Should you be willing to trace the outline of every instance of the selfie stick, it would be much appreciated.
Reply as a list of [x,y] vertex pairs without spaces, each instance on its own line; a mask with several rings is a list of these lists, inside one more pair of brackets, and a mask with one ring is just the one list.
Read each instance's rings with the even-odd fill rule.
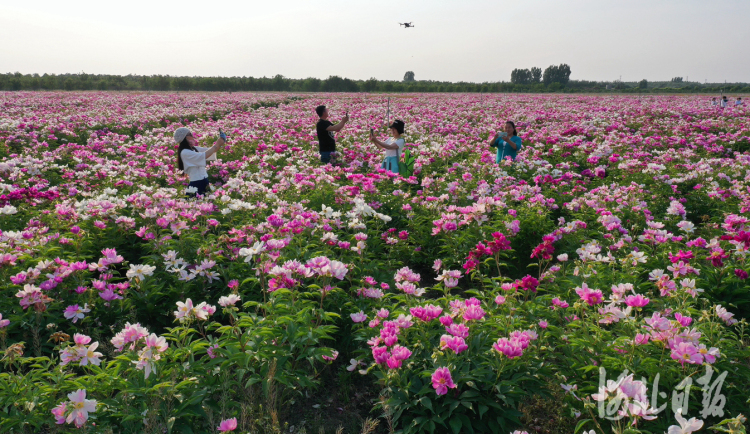
[[386,131],[390,123],[390,98],[388,98],[387,107],[387,116]]

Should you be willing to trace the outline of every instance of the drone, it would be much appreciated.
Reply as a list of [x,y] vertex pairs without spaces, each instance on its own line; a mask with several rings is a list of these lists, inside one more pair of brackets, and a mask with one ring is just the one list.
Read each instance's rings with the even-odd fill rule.
[[410,22],[406,23],[399,23],[400,26],[404,26],[406,28],[411,28],[416,27]]

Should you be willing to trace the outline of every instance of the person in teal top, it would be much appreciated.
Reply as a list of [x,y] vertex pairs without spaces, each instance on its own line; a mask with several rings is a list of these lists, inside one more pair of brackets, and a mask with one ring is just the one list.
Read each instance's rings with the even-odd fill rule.
[[497,132],[490,142],[490,146],[497,148],[496,163],[501,163],[506,157],[510,157],[514,161],[517,154],[522,148],[522,139],[517,134],[515,124],[511,121],[507,121],[504,127],[504,132]]

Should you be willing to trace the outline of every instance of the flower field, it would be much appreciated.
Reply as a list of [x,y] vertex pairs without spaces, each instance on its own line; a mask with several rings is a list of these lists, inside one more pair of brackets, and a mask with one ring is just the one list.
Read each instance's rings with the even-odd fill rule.
[[[0,433],[78,432],[99,433],[313,432],[452,433],[686,433],[713,429],[740,434],[750,403],[750,258],[750,109],[718,109],[702,96],[633,96],[424,94],[390,96],[391,117],[406,121],[406,146],[415,157],[414,175],[407,178],[379,169],[383,155],[367,138],[371,127],[384,133],[387,96],[362,94],[66,93],[0,92]],[[188,126],[200,143],[213,144],[220,127],[230,139],[208,168],[213,190],[204,198],[186,198],[187,178],[176,169],[175,128]],[[313,107],[326,103],[335,122],[348,110],[352,120],[336,137],[340,165],[320,165]],[[516,160],[497,164],[488,141],[509,120],[515,121],[524,145]]]

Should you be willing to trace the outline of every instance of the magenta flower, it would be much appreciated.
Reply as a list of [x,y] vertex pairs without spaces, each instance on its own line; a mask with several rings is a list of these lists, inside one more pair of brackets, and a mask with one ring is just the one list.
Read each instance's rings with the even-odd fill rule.
[[465,325],[460,323],[450,324],[450,325],[446,326],[446,331],[452,335],[457,336],[463,338],[468,338],[469,332],[469,328]]
[[507,338],[499,338],[495,344],[493,344],[493,349],[506,356],[510,359],[521,356],[523,352],[522,348],[516,341],[512,341]]
[[484,310],[480,306],[476,305],[469,305],[464,312],[463,317],[465,321],[478,320],[484,318],[485,314]]
[[453,382],[450,371],[447,367],[441,367],[436,369],[432,376],[432,383],[433,387],[436,391],[436,395],[443,395],[447,394],[448,389],[457,387],[455,383]]
[[440,348],[444,350],[449,349],[453,350],[456,355],[464,351],[468,348],[463,338],[458,336],[442,335],[440,341]]
[[66,419],[66,417],[65,413],[67,408],[67,403],[63,402],[51,410],[52,414],[54,415],[56,420],[56,424],[64,424]]
[[742,269],[735,269],[734,272],[737,277],[742,280],[744,280],[748,278],[748,272]]
[[649,334],[645,334],[637,333],[634,339],[634,344],[637,345],[644,345],[648,343],[650,338]]
[[694,364],[701,364],[704,358],[696,347],[690,342],[681,342],[673,347],[671,352],[670,357],[684,365],[685,363]]
[[372,348],[372,353],[374,361],[378,364],[386,363],[390,356],[387,346],[376,346]]
[[675,314],[675,318],[683,327],[687,327],[691,324],[693,319],[692,318],[688,316],[684,316],[678,312],[678,313]]
[[589,288],[587,284],[583,282],[582,287],[577,287],[575,290],[581,299],[591,306],[602,303],[603,299],[602,291],[597,289],[593,289]]
[[647,298],[640,294],[626,296],[625,301],[626,305],[632,307],[642,307],[646,306],[649,302],[649,298]]
[[3,328],[7,327],[10,323],[10,320],[5,319],[5,321],[2,317],[2,314],[0,314],[0,329]]
[[217,428],[219,432],[225,432],[234,431],[237,427],[237,419],[235,418],[230,418],[232,419],[228,419],[221,421],[221,422],[218,428]]

